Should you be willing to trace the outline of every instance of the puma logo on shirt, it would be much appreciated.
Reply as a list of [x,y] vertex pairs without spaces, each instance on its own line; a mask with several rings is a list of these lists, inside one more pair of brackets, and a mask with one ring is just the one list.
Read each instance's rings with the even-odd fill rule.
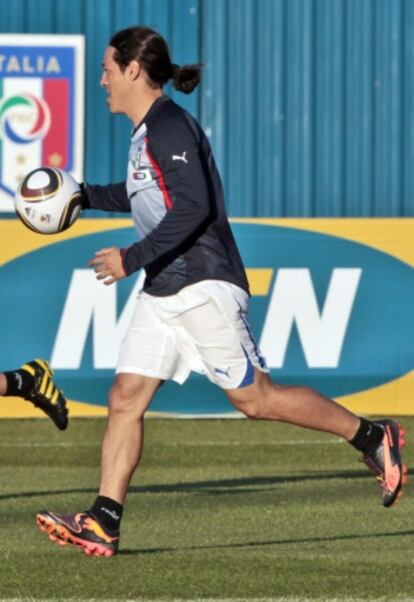
[[187,152],[185,151],[181,154],[183,155],[175,155],[177,154],[172,155],[172,160],[175,161],[181,161],[187,164],[188,164],[186,157]]

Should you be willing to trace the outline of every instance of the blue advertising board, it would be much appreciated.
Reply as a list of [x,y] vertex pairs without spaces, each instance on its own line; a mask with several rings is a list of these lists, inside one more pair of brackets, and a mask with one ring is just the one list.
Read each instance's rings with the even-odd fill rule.
[[[413,396],[414,282],[412,245],[414,220],[247,220],[233,220],[232,227],[245,263],[251,287],[250,318],[252,329],[274,379],[281,383],[304,384],[314,387],[326,395],[353,404],[362,400],[361,410],[382,412],[381,399],[386,398],[392,413],[409,413]],[[135,275],[112,286],[102,286],[86,263],[98,248],[113,246],[126,247],[136,239],[130,220],[80,220],[69,232],[53,237],[43,237],[29,232],[12,219],[0,222],[1,245],[0,264],[0,330],[2,334],[0,365],[8,369],[36,355],[49,358],[66,393],[72,399],[86,405],[92,413],[106,407],[107,392],[112,381],[119,345],[131,317],[137,292],[142,284],[143,274]],[[175,414],[207,415],[229,413],[233,410],[223,393],[200,375],[194,374],[183,387],[169,382],[159,390],[150,410]]]

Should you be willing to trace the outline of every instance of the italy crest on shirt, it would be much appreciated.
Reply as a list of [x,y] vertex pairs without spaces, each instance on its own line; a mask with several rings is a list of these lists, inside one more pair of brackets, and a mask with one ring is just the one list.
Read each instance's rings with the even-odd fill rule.
[[84,37],[79,35],[0,35],[0,210],[13,211],[13,196],[17,187],[28,172],[41,166],[59,167],[69,172],[78,180],[82,180],[83,148],[83,133],[84,47]]

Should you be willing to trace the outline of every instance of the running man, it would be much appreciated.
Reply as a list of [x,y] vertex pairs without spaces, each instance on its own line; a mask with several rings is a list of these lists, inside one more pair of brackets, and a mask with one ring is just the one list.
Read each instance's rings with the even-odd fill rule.
[[131,212],[140,241],[125,249],[113,247],[98,250],[90,263],[103,284],[110,285],[144,267],[146,275],[143,291],[139,294],[134,315],[121,346],[114,383],[109,395],[109,416],[102,446],[101,478],[99,494],[90,509],[64,515],[42,510],[37,517],[38,526],[55,542],[78,545],[89,555],[113,556],[118,550],[122,512],[130,480],[139,462],[142,449],[144,414],[160,384],[170,379],[183,384],[192,370],[203,373],[223,390],[234,407],[250,418],[280,421],[337,435],[361,452],[365,462],[380,482],[384,506],[391,506],[396,501],[406,477],[400,454],[403,433],[393,420],[371,421],[358,417],[333,401],[306,387],[278,385],[270,380],[265,362],[254,340],[247,321],[248,287],[244,268],[226,216],[222,187],[207,138],[195,119],[162,92],[169,79],[176,90],[190,94],[200,81],[200,66],[194,65],[178,66],[172,63],[166,42],[159,34],[145,27],[132,27],[114,34],[104,54],[101,84],[106,90],[109,111],[127,115],[133,123],[126,181],[105,186],[86,186],[84,208]]
[[59,430],[65,430],[68,425],[68,412],[66,400],[62,391],[57,388],[53,380],[53,373],[47,361],[40,359],[36,359],[22,365],[19,369],[0,373],[0,396],[7,396],[22,397],[43,411],[46,415],[50,417]]

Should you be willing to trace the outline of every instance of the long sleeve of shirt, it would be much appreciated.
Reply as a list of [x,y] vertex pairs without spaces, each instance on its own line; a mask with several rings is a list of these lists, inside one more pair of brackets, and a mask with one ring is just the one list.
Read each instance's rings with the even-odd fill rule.
[[131,208],[130,201],[128,197],[125,181],[114,184],[104,185],[85,185],[86,197],[86,201],[83,208],[92,209],[114,212],[130,212]]

